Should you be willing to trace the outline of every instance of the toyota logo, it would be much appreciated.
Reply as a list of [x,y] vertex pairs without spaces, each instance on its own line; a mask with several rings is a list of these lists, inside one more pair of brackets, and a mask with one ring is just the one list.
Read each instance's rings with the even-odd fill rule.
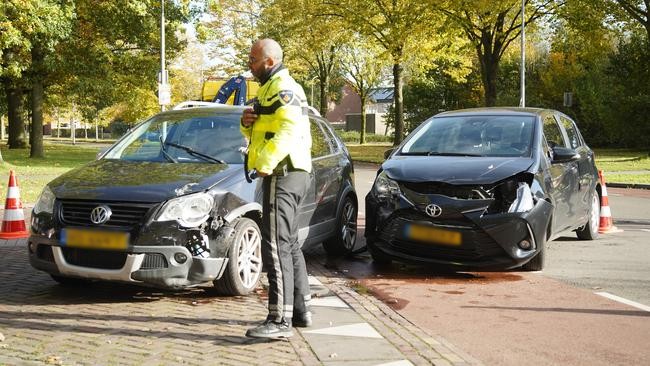
[[439,206],[435,204],[430,204],[426,206],[425,211],[428,216],[433,217],[437,217],[441,215],[442,213],[442,208]]
[[98,206],[91,211],[90,218],[91,222],[98,225],[106,223],[109,220],[112,213],[111,209],[107,206],[105,205],[101,205],[103,206]]

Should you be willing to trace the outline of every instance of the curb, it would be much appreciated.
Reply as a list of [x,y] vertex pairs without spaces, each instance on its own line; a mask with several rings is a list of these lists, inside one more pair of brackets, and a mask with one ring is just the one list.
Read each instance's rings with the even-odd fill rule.
[[606,182],[607,186],[615,188],[622,188],[639,189],[643,189],[650,190],[650,184],[646,184],[628,183],[620,183]]

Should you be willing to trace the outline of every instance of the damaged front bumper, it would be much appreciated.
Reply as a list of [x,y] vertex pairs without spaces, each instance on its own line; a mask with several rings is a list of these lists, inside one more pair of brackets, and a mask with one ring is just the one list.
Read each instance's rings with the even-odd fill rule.
[[[545,245],[547,228],[552,212],[552,205],[544,199],[536,199],[525,212],[487,213],[494,199],[459,199],[437,194],[401,194],[392,201],[378,200],[371,191],[366,197],[366,236],[368,244],[375,250],[402,261],[424,263],[453,267],[457,269],[472,269],[495,270],[519,267],[533,258]],[[430,237],[414,237],[411,227],[424,227],[431,233]],[[444,213],[438,217],[428,216],[425,208],[430,205],[437,205]],[[446,237],[457,238],[454,240],[440,240]]]
[[61,246],[58,241],[32,236],[28,243],[30,263],[35,268],[56,275],[96,280],[115,281],[165,288],[181,288],[195,285],[220,278],[227,265],[227,258],[211,258],[193,257],[188,249],[182,246],[133,246],[127,251],[92,250]]

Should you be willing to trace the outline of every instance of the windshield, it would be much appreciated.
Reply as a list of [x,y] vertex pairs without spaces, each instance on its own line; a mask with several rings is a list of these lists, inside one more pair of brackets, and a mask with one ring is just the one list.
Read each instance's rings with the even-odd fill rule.
[[466,156],[517,157],[527,157],[531,155],[531,149],[533,133],[534,117],[530,116],[455,116],[453,117],[439,117],[430,119],[408,139],[400,152],[403,155],[443,155]]
[[216,113],[212,111],[191,111],[191,113],[165,114],[154,117],[137,126],[122,140],[106,154],[105,159],[178,163],[194,163],[198,162],[222,164],[243,164],[243,155],[238,151],[240,147],[245,146],[245,142],[239,128],[241,113]]

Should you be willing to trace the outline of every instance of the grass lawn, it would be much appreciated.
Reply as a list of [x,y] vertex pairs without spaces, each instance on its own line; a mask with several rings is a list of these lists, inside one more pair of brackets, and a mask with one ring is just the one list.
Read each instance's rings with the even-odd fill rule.
[[[34,204],[45,184],[62,174],[93,160],[100,148],[100,144],[80,143],[74,146],[68,143],[45,141],[44,146],[46,158],[40,159],[29,159],[29,149],[8,149],[4,143],[0,148],[4,162],[0,162],[0,196],[3,200],[6,196],[7,183],[10,170],[14,170],[17,176],[20,189],[22,202],[26,204]],[[650,158],[645,151],[617,149],[596,149],[596,161],[598,168],[604,171],[607,182],[626,183],[650,184]],[[364,145],[348,144],[348,148],[355,161],[382,163],[384,151],[391,148],[392,144],[368,144]]]
[[[597,168],[604,171],[606,182],[646,184],[650,184],[650,158],[647,151],[632,150],[626,149],[595,149],[596,162]],[[392,144],[367,144],[363,145],[355,144],[346,144],[352,156],[353,160],[366,162],[379,163],[383,162],[383,155],[386,150],[392,147]]]
[[5,143],[0,146],[0,150],[4,161],[0,164],[0,197],[5,198],[6,194],[9,171],[13,169],[17,177],[23,204],[34,204],[42,189],[47,183],[62,174],[74,168],[82,165],[95,159],[96,154],[100,148],[95,145],[86,145],[82,144],[74,145],[55,143],[44,141],[45,158],[39,159],[29,158],[30,149],[8,149]]

